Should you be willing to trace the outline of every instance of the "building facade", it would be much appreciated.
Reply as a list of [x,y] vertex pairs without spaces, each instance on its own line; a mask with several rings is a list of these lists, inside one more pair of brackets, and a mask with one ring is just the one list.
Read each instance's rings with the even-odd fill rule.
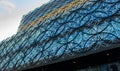
[[[0,71],[9,71],[24,70],[32,68],[34,68],[37,66],[43,66],[60,62],[65,61],[76,58],[81,57],[87,56],[91,54],[95,54],[102,51],[114,49],[120,47],[120,1],[118,0],[51,0],[49,3],[45,4],[38,8],[30,12],[26,15],[24,15],[22,19],[17,33],[11,37],[6,39],[1,42],[0,43]],[[109,63],[106,64],[98,65],[99,67],[95,66],[89,67],[84,68],[86,69],[75,69],[78,71],[90,71],[91,68],[91,71],[120,71],[120,63],[117,61]],[[114,64],[116,64],[117,70],[112,70],[109,68],[115,68]],[[106,67],[107,65],[107,69],[103,69]],[[97,69],[100,68],[101,66],[101,69]]]

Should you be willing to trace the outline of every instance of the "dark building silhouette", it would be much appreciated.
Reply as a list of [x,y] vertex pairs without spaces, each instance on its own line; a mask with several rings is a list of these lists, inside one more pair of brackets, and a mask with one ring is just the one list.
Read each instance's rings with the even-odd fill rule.
[[23,16],[17,33],[11,37],[6,39],[1,42],[0,43],[0,71],[19,71],[23,70],[28,71],[120,71],[120,18],[120,1],[118,0],[52,0],[48,3],[47,3]]

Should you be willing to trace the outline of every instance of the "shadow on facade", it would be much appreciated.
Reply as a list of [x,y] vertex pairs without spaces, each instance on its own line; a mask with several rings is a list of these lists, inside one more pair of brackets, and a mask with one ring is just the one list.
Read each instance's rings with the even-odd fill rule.
[[52,64],[44,66],[37,67],[32,69],[24,70],[27,71],[34,71],[32,70],[37,71],[65,71],[63,70],[70,71],[120,71],[120,48],[117,48],[113,49],[97,53],[82,57],[78,58],[77,58],[70,60],[65,61]]

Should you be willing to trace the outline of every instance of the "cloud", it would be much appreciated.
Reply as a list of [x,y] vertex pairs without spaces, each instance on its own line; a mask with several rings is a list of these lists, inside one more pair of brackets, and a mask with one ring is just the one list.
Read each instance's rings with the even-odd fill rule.
[[2,41],[2,40],[7,38],[8,37],[13,36],[11,35],[16,34],[18,27],[20,23],[21,19],[24,14],[26,14],[31,11],[38,7],[39,7],[45,3],[46,3],[50,0],[15,0],[12,2],[16,3],[16,7],[11,1],[13,0],[0,0],[0,7],[5,8],[3,9],[10,12],[11,11],[13,12],[9,14],[8,12],[2,13],[0,13],[0,41]]
[[5,9],[10,12],[12,12],[13,9],[15,9],[15,5],[9,1],[7,0],[0,0],[0,6],[1,6]]

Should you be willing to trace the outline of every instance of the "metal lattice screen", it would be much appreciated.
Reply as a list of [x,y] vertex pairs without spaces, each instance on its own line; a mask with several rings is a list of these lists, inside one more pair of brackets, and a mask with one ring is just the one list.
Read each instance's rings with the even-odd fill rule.
[[[32,65],[36,66],[39,65],[43,65],[51,63],[60,59],[63,60],[67,58],[65,57],[72,57],[86,53],[89,51],[94,52],[100,49],[103,49],[108,48],[112,45],[116,45],[120,43],[120,1],[118,0],[88,0],[88,1],[81,3],[72,7],[66,11],[65,12],[66,7],[63,12],[59,12],[55,15],[51,15],[51,17],[39,22],[35,22],[33,23],[38,23],[33,26],[18,32],[17,34],[5,40],[0,43],[0,69],[1,71],[12,70],[17,70],[26,68],[31,66]],[[81,2],[83,0],[72,0],[68,2],[66,1],[67,4],[71,3],[75,1],[77,2]],[[36,14],[40,14],[39,10],[34,10],[33,12],[39,12],[37,13],[33,14],[33,16]],[[30,20],[35,17],[30,17],[32,18],[28,19],[29,20]],[[39,17],[35,19],[39,20]],[[56,1],[56,6],[57,6],[57,0]],[[57,7],[56,7],[56,11],[57,11]],[[68,5],[66,4],[63,6]]]

